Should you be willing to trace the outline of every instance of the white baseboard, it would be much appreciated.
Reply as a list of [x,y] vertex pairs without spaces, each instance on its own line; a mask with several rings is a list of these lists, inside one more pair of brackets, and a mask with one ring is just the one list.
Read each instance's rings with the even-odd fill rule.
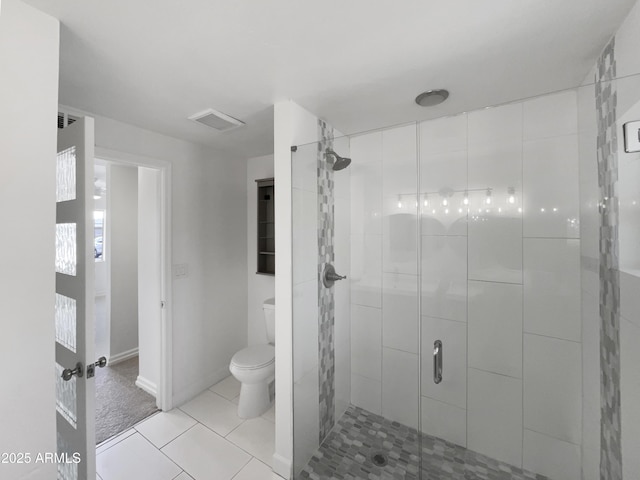
[[138,376],[136,380],[135,385],[137,386],[157,399],[157,385],[144,377]]
[[287,480],[291,478],[292,462],[291,460],[284,457],[277,453],[274,453],[272,460],[272,471]]
[[139,352],[138,346],[136,348],[114,355],[110,355],[107,364],[110,365],[116,364],[137,356],[138,356]]
[[231,374],[227,365],[211,373],[196,383],[180,388],[178,393],[175,393],[173,397],[173,407],[178,407],[190,400],[207,389],[225,378]]

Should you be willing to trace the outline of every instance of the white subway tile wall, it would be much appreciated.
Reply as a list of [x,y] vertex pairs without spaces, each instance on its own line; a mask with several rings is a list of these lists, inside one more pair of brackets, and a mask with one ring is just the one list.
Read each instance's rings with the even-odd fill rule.
[[523,433],[522,418],[522,380],[514,378],[469,368],[467,430],[468,428],[467,445],[469,449],[510,464],[518,466],[522,464],[522,437]]

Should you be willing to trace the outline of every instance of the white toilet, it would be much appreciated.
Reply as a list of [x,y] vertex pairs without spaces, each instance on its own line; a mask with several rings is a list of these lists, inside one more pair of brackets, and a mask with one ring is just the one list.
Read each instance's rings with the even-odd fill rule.
[[275,378],[275,298],[270,298],[263,303],[263,310],[266,327],[268,344],[251,346],[237,352],[232,358],[229,369],[232,374],[241,384],[241,389],[238,406],[238,416],[242,418],[252,418],[260,416],[271,407],[271,400],[269,388],[270,384]]

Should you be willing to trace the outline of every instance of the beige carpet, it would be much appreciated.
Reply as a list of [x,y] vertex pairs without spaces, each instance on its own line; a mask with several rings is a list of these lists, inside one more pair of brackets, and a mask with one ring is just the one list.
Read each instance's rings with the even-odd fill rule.
[[115,365],[96,369],[96,445],[119,433],[128,429],[145,418],[157,411],[156,399],[135,385],[139,370],[138,363],[138,356]]

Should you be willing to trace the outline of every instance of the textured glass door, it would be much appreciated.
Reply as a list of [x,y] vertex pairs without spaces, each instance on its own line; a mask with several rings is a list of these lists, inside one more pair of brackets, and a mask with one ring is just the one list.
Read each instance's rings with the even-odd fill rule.
[[94,406],[95,390],[93,380],[87,377],[86,366],[93,362],[94,255],[93,240],[93,180],[94,122],[92,118],[86,117],[59,131],[56,176],[56,233],[55,248],[56,292],[55,297],[56,369],[56,400],[57,422],[58,480],[95,479],[95,443]]

